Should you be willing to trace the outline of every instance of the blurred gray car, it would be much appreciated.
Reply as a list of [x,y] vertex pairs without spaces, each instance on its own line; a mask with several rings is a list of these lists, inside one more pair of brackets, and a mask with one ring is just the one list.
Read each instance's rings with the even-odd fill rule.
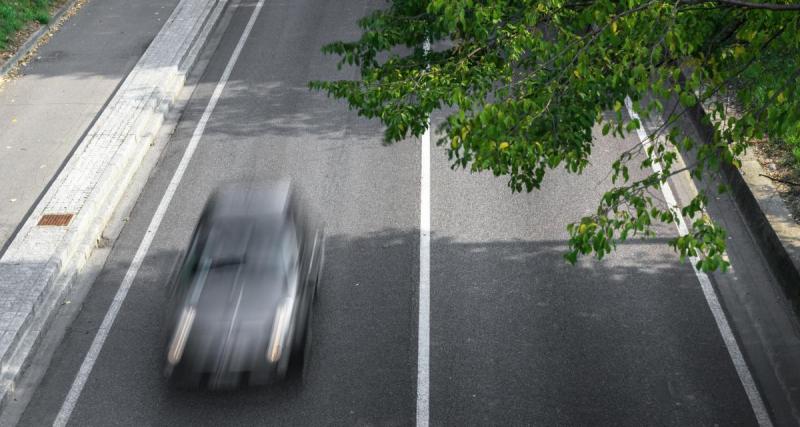
[[309,355],[312,307],[324,260],[324,231],[307,216],[288,184],[263,186],[234,186],[221,189],[210,198],[195,229],[190,245],[171,280],[166,328],[165,374],[174,385],[222,388],[250,384],[264,384],[283,379],[290,375],[302,375]]

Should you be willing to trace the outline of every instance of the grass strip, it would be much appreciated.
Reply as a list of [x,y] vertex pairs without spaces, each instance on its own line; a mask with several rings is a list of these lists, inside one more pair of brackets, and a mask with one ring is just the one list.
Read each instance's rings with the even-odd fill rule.
[[41,24],[48,24],[50,17],[49,8],[54,0],[0,0],[0,50],[5,50],[16,32],[22,29],[31,22],[37,22]]

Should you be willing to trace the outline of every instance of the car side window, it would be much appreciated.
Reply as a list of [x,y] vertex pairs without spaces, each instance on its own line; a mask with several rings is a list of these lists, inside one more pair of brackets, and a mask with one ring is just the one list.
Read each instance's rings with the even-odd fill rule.
[[297,286],[298,268],[298,259],[299,249],[296,230],[292,221],[290,220],[284,226],[281,239],[281,253],[283,265],[287,280],[286,282],[290,289]]
[[205,235],[206,227],[201,223],[198,227],[187,252],[183,264],[180,268],[176,282],[171,286],[174,286],[173,293],[178,295],[179,297],[183,297],[191,278],[197,269],[202,251],[205,241]]

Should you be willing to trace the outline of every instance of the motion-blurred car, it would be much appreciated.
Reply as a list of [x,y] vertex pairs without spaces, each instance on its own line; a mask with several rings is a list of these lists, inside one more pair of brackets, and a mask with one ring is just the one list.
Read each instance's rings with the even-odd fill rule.
[[174,385],[225,388],[239,385],[271,383],[292,374],[302,375],[308,356],[310,343],[312,305],[321,274],[324,255],[324,231],[311,222],[288,184],[258,187],[234,186],[219,190],[209,200],[197,225],[188,250],[171,280],[171,295],[167,318],[165,374]]

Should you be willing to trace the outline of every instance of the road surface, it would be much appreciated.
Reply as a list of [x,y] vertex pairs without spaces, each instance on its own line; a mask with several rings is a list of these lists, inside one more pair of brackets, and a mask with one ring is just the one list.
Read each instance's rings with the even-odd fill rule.
[[[186,149],[243,34],[246,40],[144,261],[70,415],[70,426],[120,425],[413,425],[418,421],[418,331],[430,332],[429,361],[422,369],[430,376],[427,417],[432,425],[757,425],[754,411],[691,265],[681,263],[665,242],[678,233],[673,226],[659,227],[657,239],[630,241],[602,262],[583,258],[574,268],[563,261],[567,236],[564,225],[592,211],[608,185],[607,168],[621,151],[639,142],[634,138],[615,140],[599,136],[590,168],[580,177],[557,170],[547,176],[542,191],[512,196],[503,179],[451,170],[443,150],[434,146],[430,154],[430,193],[421,190],[423,152],[417,139],[383,147],[380,125],[357,117],[347,106],[306,89],[309,79],[356,78],[354,69],[336,70],[336,58],[322,55],[318,49],[327,42],[359,36],[353,21],[385,3],[373,0],[264,1],[249,34],[244,33],[258,2],[233,2],[232,17],[203,76],[108,259],[20,421],[21,426],[51,425],[61,409],[98,329]],[[180,251],[184,249],[207,196],[223,182],[289,177],[303,188],[313,208],[323,216],[329,234],[326,265],[313,322],[313,348],[307,383],[220,393],[169,390],[160,375],[161,343],[159,334],[166,280]],[[429,280],[429,324],[420,324],[420,220],[426,213],[430,217]],[[750,259],[748,269],[765,269],[762,262]],[[444,116],[433,115],[434,128]]]

